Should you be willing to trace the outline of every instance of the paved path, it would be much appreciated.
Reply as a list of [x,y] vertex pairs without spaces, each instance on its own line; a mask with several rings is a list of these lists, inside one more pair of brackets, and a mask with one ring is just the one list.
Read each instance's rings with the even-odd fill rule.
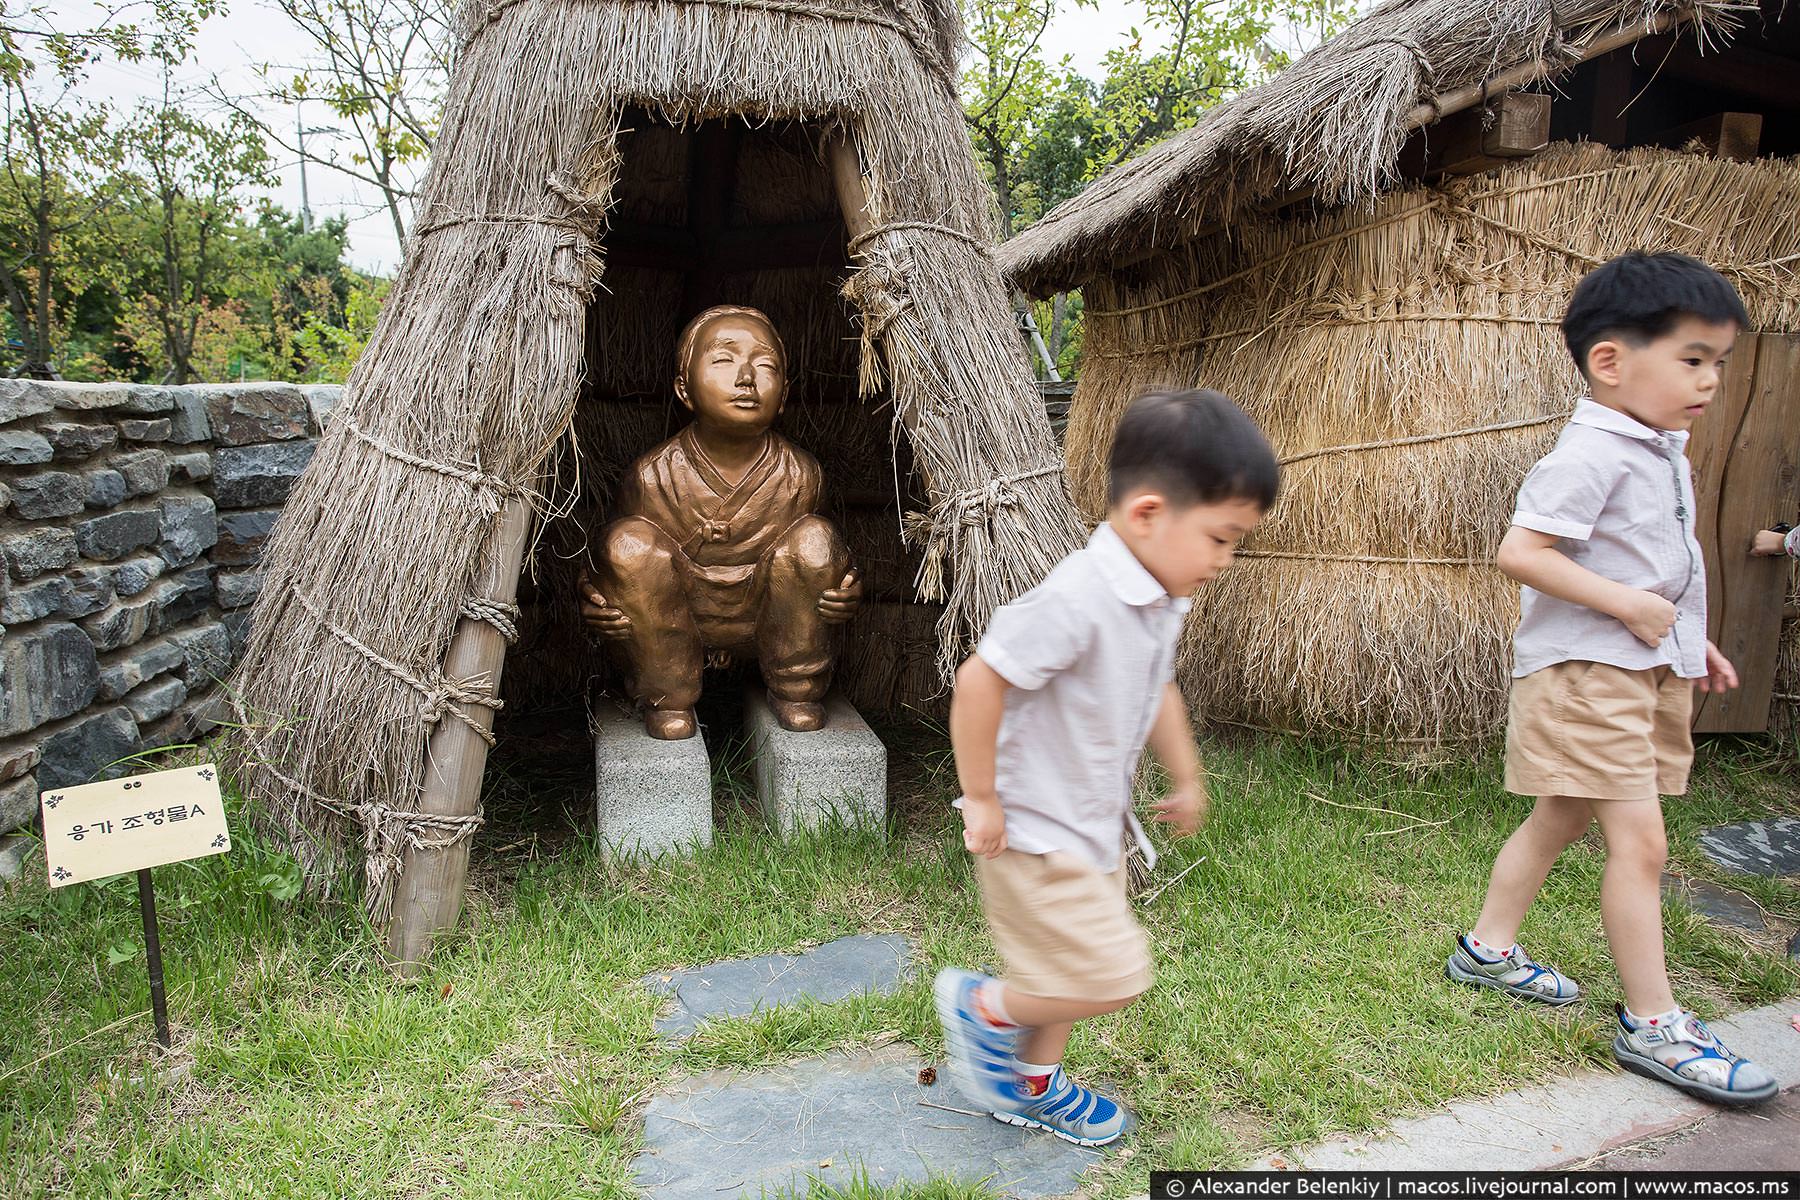
[[[1456,1103],[1427,1115],[1402,1121],[1378,1135],[1336,1139],[1274,1156],[1254,1165],[1268,1169],[1278,1157],[1287,1167],[1317,1169],[1464,1170],[1527,1170],[1575,1167],[1628,1147],[1644,1147],[1647,1153],[1686,1154],[1724,1153],[1732,1138],[1754,1138],[1755,1129],[1780,1130],[1800,1103],[1791,1090],[1800,1086],[1800,1032],[1789,1021],[1800,1009],[1799,996],[1711,1023],[1727,1045],[1764,1065],[1790,1090],[1758,1116],[1740,1113],[1696,1131],[1700,1146],[1686,1151],[1673,1142],[1659,1150],[1662,1138],[1708,1123],[1720,1110],[1668,1087],[1630,1074],[1597,1071],[1481,1101]],[[1795,1146],[1784,1166],[1800,1164],[1800,1138],[1768,1137],[1770,1154]]]
[[1585,1165],[1596,1169],[1696,1171],[1735,1170],[1800,1170],[1800,1091],[1788,1091],[1769,1103],[1752,1110],[1716,1111],[1683,1130],[1606,1152]]

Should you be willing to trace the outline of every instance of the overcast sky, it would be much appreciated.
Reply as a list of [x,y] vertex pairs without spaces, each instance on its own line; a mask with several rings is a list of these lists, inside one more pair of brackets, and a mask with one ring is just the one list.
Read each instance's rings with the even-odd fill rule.
[[[263,89],[254,67],[265,62],[293,66],[299,38],[280,11],[265,0],[232,0],[228,11],[202,25],[196,52],[178,73],[177,83],[197,92],[214,75],[229,94],[247,96]],[[374,188],[313,163],[306,168],[306,183],[314,217],[342,214],[350,218],[350,260],[359,270],[390,274],[401,257],[390,220]],[[1106,50],[1123,43],[1129,29],[1142,21],[1142,6],[1134,0],[1101,0],[1097,8],[1079,8],[1066,3],[1042,42],[1050,62],[1068,56],[1077,72],[1096,78]],[[161,76],[149,65],[108,63],[97,67],[83,91],[127,109],[141,99],[161,94]],[[292,212],[300,209],[300,168],[290,154],[279,159],[279,183],[268,194]],[[55,7],[69,23],[91,21],[98,10],[86,0],[70,0]],[[323,104],[311,103],[304,115],[309,128],[334,124]],[[292,130],[297,114],[291,107],[265,110],[265,119]]]

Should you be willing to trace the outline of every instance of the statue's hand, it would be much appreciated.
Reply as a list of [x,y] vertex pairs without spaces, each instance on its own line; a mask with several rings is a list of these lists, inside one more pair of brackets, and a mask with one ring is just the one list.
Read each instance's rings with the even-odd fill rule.
[[629,617],[620,609],[607,600],[584,572],[578,585],[581,596],[580,612],[583,620],[591,632],[601,637],[613,640],[625,640],[631,635],[632,627]]
[[861,604],[863,589],[860,570],[853,566],[848,571],[838,586],[824,591],[816,607],[822,619],[831,624],[839,624],[849,621],[857,612]]

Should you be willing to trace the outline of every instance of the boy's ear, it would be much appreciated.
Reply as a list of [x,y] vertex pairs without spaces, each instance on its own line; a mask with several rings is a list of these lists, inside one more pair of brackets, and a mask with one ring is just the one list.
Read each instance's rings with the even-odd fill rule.
[[1131,525],[1138,528],[1146,528],[1152,520],[1167,507],[1167,500],[1158,493],[1151,491],[1140,491],[1127,497],[1123,506],[1126,521]]
[[1620,379],[1621,358],[1625,347],[1620,341],[1613,339],[1602,339],[1591,346],[1587,353],[1585,373],[1590,383],[1599,383],[1608,386],[1617,386]]
[[693,405],[688,393],[688,389],[685,374],[677,374],[674,383],[674,391],[677,398],[684,407],[691,411],[693,410]]

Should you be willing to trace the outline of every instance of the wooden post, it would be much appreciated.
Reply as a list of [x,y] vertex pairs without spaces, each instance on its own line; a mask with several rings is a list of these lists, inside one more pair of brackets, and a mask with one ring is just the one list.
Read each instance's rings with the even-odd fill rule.
[[1713,157],[1737,161],[1751,161],[1758,156],[1764,117],[1758,113],[1725,112],[1719,113],[1666,130],[1655,139],[1660,144],[1678,149],[1694,141],[1700,142]]
[[[403,974],[415,974],[421,967],[437,934],[456,927],[464,898],[471,839],[463,838],[441,849],[403,850],[388,934],[388,949]],[[478,813],[488,745],[461,721],[446,718],[434,728],[427,742],[421,813],[455,817]],[[532,510],[526,499],[512,498],[493,525],[475,592],[477,597],[508,605],[515,602],[519,575],[532,523]],[[482,678],[497,693],[507,647],[506,638],[490,623],[464,617],[457,627],[444,663],[445,674],[451,679]],[[469,705],[463,709],[481,727],[491,729],[494,711],[484,706]]]
[[1552,98],[1547,95],[1510,91],[1486,105],[1458,113],[1440,122],[1438,143],[1434,146],[1428,174],[1466,175],[1492,169],[1514,159],[1531,156],[1548,147]]

